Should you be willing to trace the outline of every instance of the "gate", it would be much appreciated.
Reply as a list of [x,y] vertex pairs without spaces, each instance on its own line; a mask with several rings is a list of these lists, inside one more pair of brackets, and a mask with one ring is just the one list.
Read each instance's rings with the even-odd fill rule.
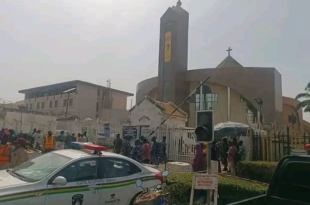
[[[194,129],[171,128],[166,128],[168,129],[160,129],[152,136],[156,136],[158,142],[161,142],[164,136],[166,136],[167,150],[167,156],[169,161],[176,161],[190,163],[193,158],[194,158],[196,141],[195,140]],[[144,130],[144,133],[149,133],[152,131],[150,130]],[[143,135],[146,137],[150,139],[152,137],[147,137],[148,135]]]

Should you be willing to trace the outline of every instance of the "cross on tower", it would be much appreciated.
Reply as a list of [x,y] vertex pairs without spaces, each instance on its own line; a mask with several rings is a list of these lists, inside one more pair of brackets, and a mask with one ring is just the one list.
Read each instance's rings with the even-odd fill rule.
[[181,0],[178,0],[177,5],[179,7],[181,7],[182,3]]
[[229,46],[227,51],[226,49],[227,53],[228,51],[228,56],[230,56],[230,53],[232,50]]

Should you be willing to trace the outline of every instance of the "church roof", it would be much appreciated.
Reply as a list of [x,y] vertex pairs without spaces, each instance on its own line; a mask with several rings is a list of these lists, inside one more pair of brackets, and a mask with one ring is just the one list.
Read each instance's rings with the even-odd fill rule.
[[242,68],[243,66],[232,57],[229,55],[215,68]]
[[[130,112],[140,104],[141,104],[142,101],[147,100],[148,100],[156,106],[161,110],[167,115],[169,115],[178,107],[174,103],[170,101],[168,102],[167,103],[155,100],[148,96],[146,96],[132,108],[129,110]],[[179,108],[171,115],[175,117],[187,118],[187,113],[180,108]]]
[[[155,101],[156,104],[160,106],[166,115],[170,115],[177,107],[175,104],[170,101],[166,103],[164,102],[159,101]],[[172,116],[184,118],[187,118],[187,113],[180,108],[177,108],[179,109],[175,111]]]

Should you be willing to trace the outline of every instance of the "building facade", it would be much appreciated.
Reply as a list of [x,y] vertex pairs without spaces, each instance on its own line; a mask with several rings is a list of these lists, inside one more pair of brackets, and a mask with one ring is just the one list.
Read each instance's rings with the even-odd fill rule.
[[122,91],[90,83],[82,81],[76,80],[56,84],[21,90],[18,92],[25,94],[24,105],[27,110],[33,110],[48,113],[60,117],[70,116],[74,115],[81,119],[89,118],[94,119],[100,119],[104,118],[108,120],[106,116],[103,116],[106,110],[120,110],[126,112],[127,106],[127,98],[134,94]]
[[[146,96],[159,101],[166,102],[171,101],[177,105],[181,103],[190,93],[195,92],[181,107],[188,115],[188,121],[187,126],[192,127],[196,127],[196,111],[201,110],[213,110],[214,114],[214,124],[229,121],[239,122],[250,125],[257,128],[259,124],[270,125],[280,130],[290,127],[303,132],[306,127],[309,127],[309,123],[305,122],[302,117],[302,111],[294,109],[297,102],[289,98],[282,97],[282,82],[281,75],[276,68],[270,67],[245,67],[234,59],[231,55],[232,48],[227,48],[228,56],[214,68],[206,68],[194,70],[188,70],[187,66],[188,58],[188,30],[189,14],[181,7],[181,3],[179,0],[177,5],[167,9],[160,20],[160,31],[158,76],[148,79],[142,81],[137,84],[136,97],[136,102],[140,101]],[[209,77],[209,80],[202,87],[202,94],[199,89],[195,91],[201,82]],[[202,109],[200,106],[200,100],[202,100]]]
[[[158,101],[154,100],[148,96],[145,96],[141,101],[136,104],[133,108],[129,110],[129,119],[130,125],[135,126],[141,126],[153,129],[160,125],[162,121],[168,117],[173,111],[177,107],[174,103],[170,102],[165,103]],[[187,120],[187,113],[180,109],[179,109],[168,118],[164,124],[165,125],[171,128],[171,127],[180,128],[184,128],[186,124]]]
[[3,128],[7,128],[15,130],[17,132],[30,133],[32,132],[34,128],[41,131],[43,134],[47,134],[48,131],[52,131],[54,133],[56,130],[56,126],[57,122],[56,121],[57,117],[55,116],[45,115],[44,113],[40,112],[23,110],[12,108],[1,108],[0,111],[0,127]]

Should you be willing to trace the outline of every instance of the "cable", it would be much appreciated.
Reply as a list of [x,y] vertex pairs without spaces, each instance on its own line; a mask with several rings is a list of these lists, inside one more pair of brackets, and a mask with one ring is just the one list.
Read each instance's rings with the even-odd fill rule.
[[200,88],[201,86],[205,84],[205,82],[209,80],[212,77],[208,76],[205,80],[200,83],[198,87],[197,87],[184,99],[183,100],[173,111],[173,112],[170,113],[160,124],[160,125],[155,128],[149,135],[150,136],[154,134],[159,128],[159,127],[167,121],[179,108],[180,107],[194,94],[195,94],[196,90]]

